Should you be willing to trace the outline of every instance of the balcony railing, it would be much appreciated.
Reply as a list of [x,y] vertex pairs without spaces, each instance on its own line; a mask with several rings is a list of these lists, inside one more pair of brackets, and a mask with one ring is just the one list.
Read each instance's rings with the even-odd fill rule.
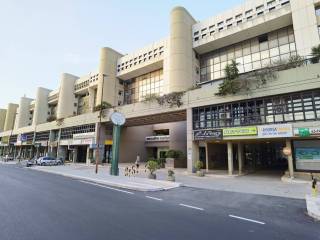
[[149,136],[145,137],[145,142],[165,142],[170,140],[170,135],[160,135],[158,136]]

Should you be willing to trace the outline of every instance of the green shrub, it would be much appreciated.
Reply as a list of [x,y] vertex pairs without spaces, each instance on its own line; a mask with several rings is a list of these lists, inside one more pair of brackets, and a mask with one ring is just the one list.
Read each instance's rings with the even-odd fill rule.
[[147,162],[146,167],[150,172],[152,175],[158,168],[159,170],[159,165],[157,161],[151,160]]
[[203,167],[204,165],[202,161],[198,160],[197,160],[194,165],[195,169],[198,171],[200,171]]
[[172,150],[167,151],[166,156],[167,158],[171,158],[180,159],[184,157],[184,156],[183,152],[179,150],[175,150],[171,149]]

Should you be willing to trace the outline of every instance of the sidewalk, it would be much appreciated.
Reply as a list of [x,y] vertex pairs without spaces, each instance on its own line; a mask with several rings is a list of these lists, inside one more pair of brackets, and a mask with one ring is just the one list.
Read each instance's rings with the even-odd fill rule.
[[64,166],[50,166],[44,167],[38,166],[32,167],[32,169],[50,172],[76,178],[80,178],[84,180],[93,181],[112,186],[120,187],[134,190],[147,191],[153,191],[164,190],[180,186],[181,185],[195,188],[236,192],[275,196],[299,199],[305,199],[305,195],[311,192],[311,187],[310,183],[301,181],[290,181],[284,182],[278,174],[273,175],[269,173],[264,174],[260,173],[254,174],[250,174],[243,176],[229,176],[225,174],[208,174],[204,177],[200,177],[187,173],[187,169],[176,169],[174,170],[177,183],[165,181],[167,177],[167,169],[161,169],[156,172],[157,176],[157,180],[151,180],[147,178],[148,173],[143,167],[140,169],[139,174],[130,177],[124,176],[124,169],[128,166],[133,165],[123,164],[119,166],[120,177],[109,176],[109,166],[99,166],[99,171],[97,175],[94,172],[94,166],[88,166],[80,164],[68,164]]
[[154,180],[146,178],[136,177],[126,177],[120,173],[120,176],[113,176],[109,175],[109,166],[99,166],[98,174],[94,173],[95,168],[94,166],[90,166],[74,164],[67,164],[63,166],[34,166],[28,169],[52,173],[81,180],[93,182],[110,186],[132,190],[148,192],[151,191],[158,191],[167,190],[181,186],[181,184],[176,182],[163,181],[159,180]]

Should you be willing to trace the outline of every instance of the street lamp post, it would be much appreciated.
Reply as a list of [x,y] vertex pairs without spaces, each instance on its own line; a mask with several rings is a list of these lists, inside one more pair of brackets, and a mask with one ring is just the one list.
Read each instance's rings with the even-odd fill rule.
[[103,75],[102,81],[101,98],[100,103],[99,118],[99,122],[97,130],[98,131],[97,134],[96,152],[96,157],[95,164],[96,162],[95,172],[97,175],[98,171],[98,162],[100,159],[100,151],[99,153],[100,147],[99,148],[100,142],[100,131],[102,119],[102,111],[103,97],[104,79],[106,75],[104,73]]

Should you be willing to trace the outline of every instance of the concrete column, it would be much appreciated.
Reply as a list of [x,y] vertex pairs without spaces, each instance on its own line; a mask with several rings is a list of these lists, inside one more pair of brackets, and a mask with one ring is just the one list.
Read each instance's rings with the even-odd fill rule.
[[91,164],[90,159],[90,149],[88,145],[87,149],[86,160],[86,165],[90,166],[89,165]]
[[209,159],[208,161],[209,156],[208,152],[209,152],[208,148],[208,144],[206,141],[206,147],[205,145],[206,153],[206,169],[207,173],[209,170]]
[[239,170],[239,174],[240,176],[243,172],[244,161],[243,156],[244,158],[243,153],[243,145],[240,141],[238,144],[238,162]]
[[182,7],[176,7],[171,11],[170,18],[170,24],[169,47],[168,59],[169,61],[167,67],[168,69],[166,74],[169,78],[169,92],[182,91],[187,89],[193,86],[194,82],[193,78],[193,74],[195,71],[194,60],[193,45],[192,26],[197,22],[186,9]]
[[193,167],[194,169],[194,164],[196,160],[199,160],[199,147],[197,142],[193,141],[193,130],[192,125],[193,127],[192,118],[192,108],[188,108],[190,109],[187,109],[187,168],[189,173],[192,173]]
[[58,102],[57,109],[57,119],[61,119],[73,116],[75,111],[76,111],[77,107],[75,107],[76,99],[74,93],[74,86],[75,82],[79,77],[67,73],[63,73],[61,77]]
[[234,170],[233,163],[233,146],[232,142],[229,141],[227,144],[228,158],[228,174],[231,175],[232,175]]
[[310,55],[311,51],[311,48],[318,45],[320,40],[318,30],[318,26],[317,17],[315,13],[315,1],[309,0],[302,1],[300,0],[291,0],[290,2],[292,13],[292,17],[295,39],[296,43],[297,53],[302,56]]
[[77,161],[77,157],[78,151],[77,146],[73,151],[73,163],[76,163]]
[[6,109],[0,109],[0,131],[1,133],[4,129],[5,120],[7,111]]
[[19,106],[19,105],[11,103],[9,103],[7,109],[5,121],[4,126],[4,131],[8,131],[13,129],[15,124],[17,110]]
[[[101,100],[107,102],[113,106],[118,106],[118,90],[123,90],[123,86],[119,84],[119,81],[116,76],[117,72],[117,60],[123,55],[110,48],[106,47],[100,50],[99,74],[98,79],[97,97],[96,106],[100,104]],[[103,87],[103,92],[102,90]]]
[[30,112],[30,106],[33,99],[25,97],[21,97],[20,101],[19,108],[16,118],[17,123],[15,127],[19,128],[25,127],[32,123],[32,120],[30,120],[31,115]]
[[35,125],[36,125],[47,122],[49,108],[48,105],[48,96],[51,91],[51,90],[39,87],[37,90],[35,104],[32,124]]
[[289,174],[291,178],[294,178],[294,170],[293,163],[292,148],[291,141],[290,139],[286,139],[286,148],[292,149],[291,150],[291,154],[287,156],[288,162],[288,166]]

